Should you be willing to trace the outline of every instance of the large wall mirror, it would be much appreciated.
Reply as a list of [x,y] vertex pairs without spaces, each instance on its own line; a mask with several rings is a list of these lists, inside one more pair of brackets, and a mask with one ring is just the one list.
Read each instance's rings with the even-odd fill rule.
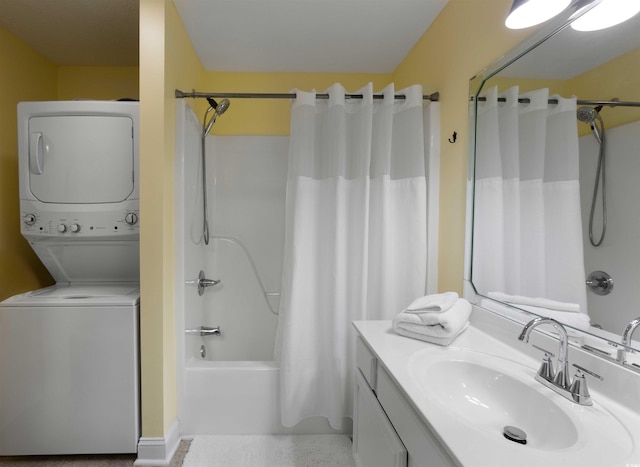
[[[576,335],[586,336],[615,360],[625,326],[640,315],[640,35],[640,15],[615,27],[586,33],[572,29],[570,21],[581,13],[569,11],[470,80],[470,160],[469,183],[471,212],[466,277],[480,301],[517,314],[529,320],[532,314],[551,316],[571,327]],[[640,328],[628,346],[640,351]]]

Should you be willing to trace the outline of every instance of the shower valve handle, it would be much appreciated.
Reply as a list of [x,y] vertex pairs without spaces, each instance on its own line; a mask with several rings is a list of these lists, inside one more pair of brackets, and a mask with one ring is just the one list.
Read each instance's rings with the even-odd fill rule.
[[198,335],[202,337],[211,336],[221,336],[221,330],[219,326],[218,327],[200,326],[199,328],[193,329],[189,329],[185,330],[185,334],[190,335]]
[[197,283],[198,293],[201,297],[204,293],[204,289],[207,287],[213,286],[217,285],[221,283],[221,280],[218,280],[206,279],[204,271],[200,270],[199,277]]

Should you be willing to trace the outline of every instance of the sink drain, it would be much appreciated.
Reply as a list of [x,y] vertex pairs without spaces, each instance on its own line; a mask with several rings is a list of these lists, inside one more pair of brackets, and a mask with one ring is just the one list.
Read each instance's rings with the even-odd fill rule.
[[527,444],[527,437],[526,433],[522,430],[516,427],[512,426],[505,426],[503,429],[503,433],[504,437],[511,441],[521,444]]

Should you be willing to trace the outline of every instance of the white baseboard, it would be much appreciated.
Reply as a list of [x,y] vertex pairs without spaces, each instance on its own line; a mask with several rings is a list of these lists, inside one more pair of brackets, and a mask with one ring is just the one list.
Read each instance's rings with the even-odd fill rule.
[[179,423],[176,418],[164,437],[141,437],[138,443],[138,455],[133,466],[169,466],[170,463],[178,447],[181,440],[180,435]]

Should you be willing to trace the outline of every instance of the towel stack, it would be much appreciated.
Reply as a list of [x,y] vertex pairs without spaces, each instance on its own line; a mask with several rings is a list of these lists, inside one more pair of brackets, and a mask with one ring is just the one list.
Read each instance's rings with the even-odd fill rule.
[[509,304],[521,309],[540,316],[552,318],[563,324],[569,325],[579,329],[585,330],[590,327],[590,319],[588,314],[581,312],[579,304],[567,302],[563,302],[539,297],[531,297],[516,295],[510,295],[499,292],[488,292],[488,297],[501,302]]
[[446,293],[428,295],[417,299],[393,319],[392,328],[397,334],[444,346],[448,345],[461,333],[467,328],[471,311],[471,305],[467,300],[459,298],[457,293],[453,292],[444,292]]

